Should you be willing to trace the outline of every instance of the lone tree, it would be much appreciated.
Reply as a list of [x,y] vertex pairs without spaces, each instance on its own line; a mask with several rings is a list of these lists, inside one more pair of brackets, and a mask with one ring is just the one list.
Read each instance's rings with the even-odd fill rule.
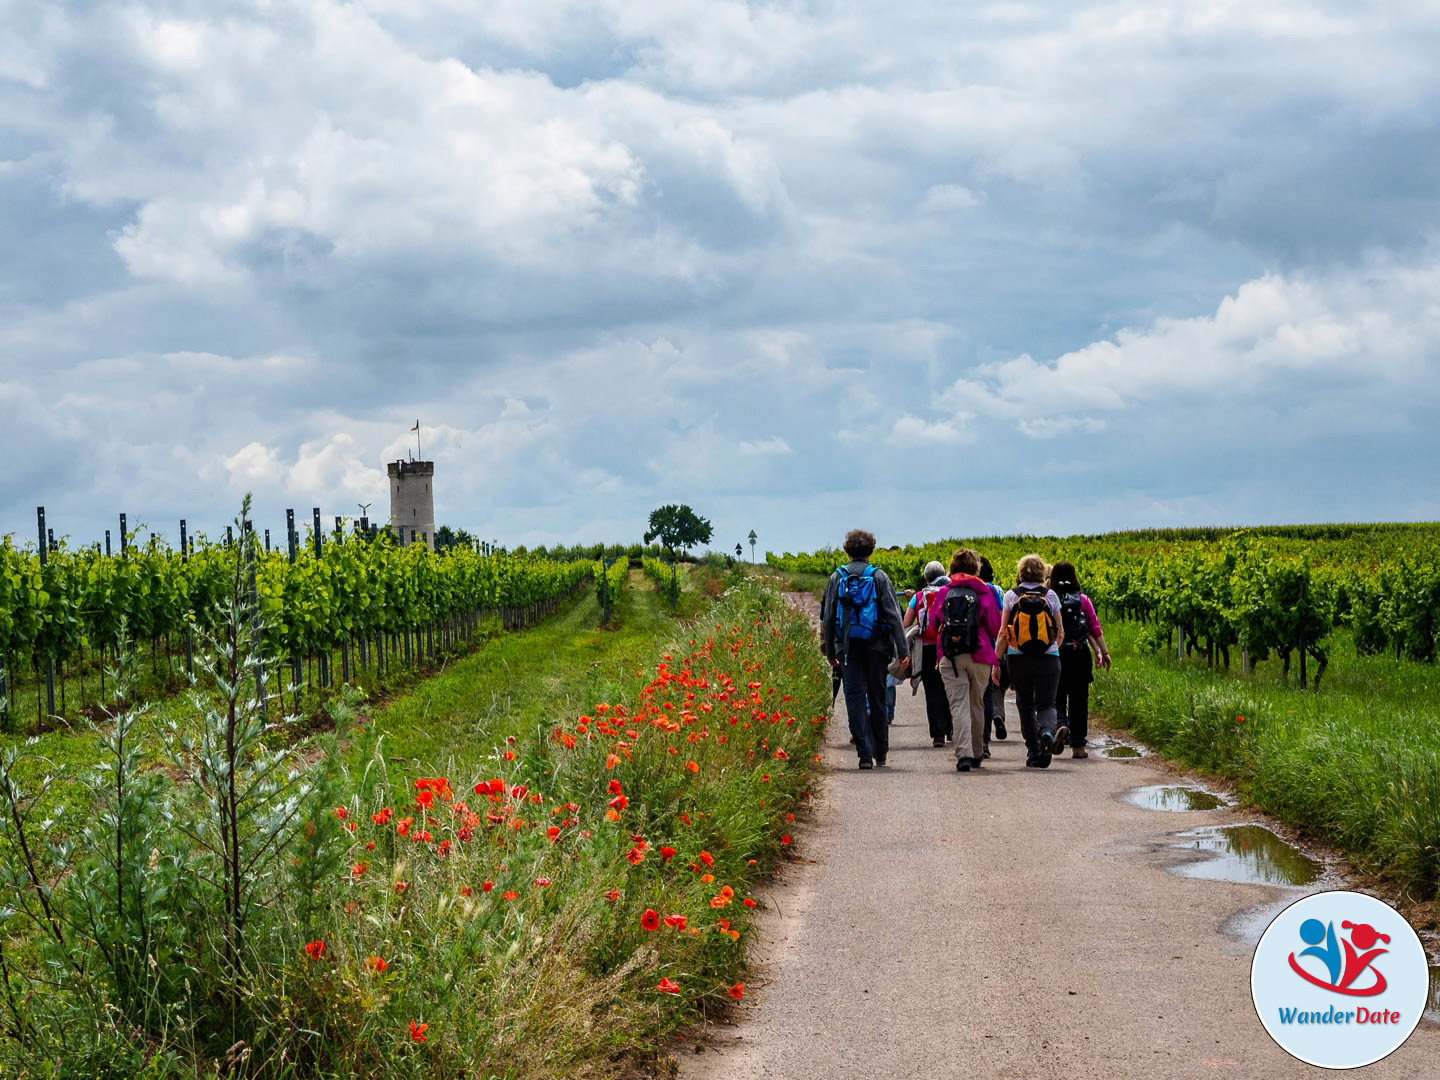
[[644,537],[644,543],[649,544],[658,539],[670,554],[670,562],[675,563],[679,552],[696,545],[709,543],[713,532],[711,524],[708,520],[698,515],[687,505],[668,504],[652,511],[649,517],[649,529]]

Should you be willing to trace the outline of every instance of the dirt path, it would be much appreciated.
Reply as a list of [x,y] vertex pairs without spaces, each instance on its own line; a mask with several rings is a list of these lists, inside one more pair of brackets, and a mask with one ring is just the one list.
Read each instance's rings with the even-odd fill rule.
[[[951,751],[929,746],[922,697],[901,687],[888,769],[858,772],[843,715],[829,724],[824,764],[830,770],[813,823],[798,837],[811,864],[797,865],[766,898],[771,906],[752,954],[759,964],[736,1025],[713,1027],[704,1034],[705,1053],[682,1054],[681,1076],[695,1080],[998,1077],[1014,1078],[1289,1077],[1322,1074],[1280,1052],[1260,1026],[1248,994],[1251,946],[1225,932],[1236,916],[1287,897],[1284,889],[1181,877],[1167,868],[1185,857],[1169,847],[1180,829],[1255,819],[1231,810],[1181,814],[1140,809],[1116,797],[1130,788],[1175,780],[1147,760],[1058,759],[1049,771],[1025,770],[1017,720],[980,772],[956,774]],[[1440,1070],[1440,1027],[1426,1021],[1394,1056],[1357,1073],[1378,1078],[1435,1076]]]

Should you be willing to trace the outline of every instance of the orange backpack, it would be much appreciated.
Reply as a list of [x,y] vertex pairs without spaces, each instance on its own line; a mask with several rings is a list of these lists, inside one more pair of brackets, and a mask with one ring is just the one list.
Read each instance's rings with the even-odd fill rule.
[[1017,585],[1015,589],[1016,601],[1012,607],[1007,625],[1009,646],[1026,655],[1044,655],[1054,644],[1057,637],[1056,620],[1048,605],[1045,586],[1024,587]]

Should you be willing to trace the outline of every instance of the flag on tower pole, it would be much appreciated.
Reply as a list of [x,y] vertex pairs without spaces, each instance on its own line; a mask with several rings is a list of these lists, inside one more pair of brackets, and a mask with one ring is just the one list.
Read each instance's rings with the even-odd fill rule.
[[415,424],[410,430],[417,434],[417,460],[423,457],[421,450],[420,433],[419,435],[420,423],[418,417]]

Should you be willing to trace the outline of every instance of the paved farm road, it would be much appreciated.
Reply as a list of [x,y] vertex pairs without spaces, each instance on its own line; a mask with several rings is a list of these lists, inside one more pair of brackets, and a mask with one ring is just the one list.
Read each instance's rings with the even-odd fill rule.
[[[954,1077],[1019,1078],[1288,1077],[1324,1075],[1280,1052],[1259,1025],[1248,992],[1250,947],[1224,932],[1232,917],[1285,896],[1281,889],[1184,878],[1167,869],[1177,856],[1164,846],[1181,828],[1247,820],[1232,810],[1175,814],[1135,808],[1115,797],[1131,787],[1174,780],[1145,761],[1057,759],[1050,771],[1024,770],[1018,723],[979,773],[956,774],[951,752],[929,746],[922,699],[901,688],[888,769],[858,772],[843,717],[830,723],[824,760],[831,771],[817,800],[816,820],[800,832],[804,854],[816,863],[790,868],[760,929],[752,987],[734,1026],[718,1025],[705,1032],[705,1053],[680,1052],[681,1075],[692,1080],[895,1080]],[[1388,1059],[1354,1074],[1368,1077],[1415,1077],[1440,1075],[1440,1027],[1424,1020],[1407,1044]]]

